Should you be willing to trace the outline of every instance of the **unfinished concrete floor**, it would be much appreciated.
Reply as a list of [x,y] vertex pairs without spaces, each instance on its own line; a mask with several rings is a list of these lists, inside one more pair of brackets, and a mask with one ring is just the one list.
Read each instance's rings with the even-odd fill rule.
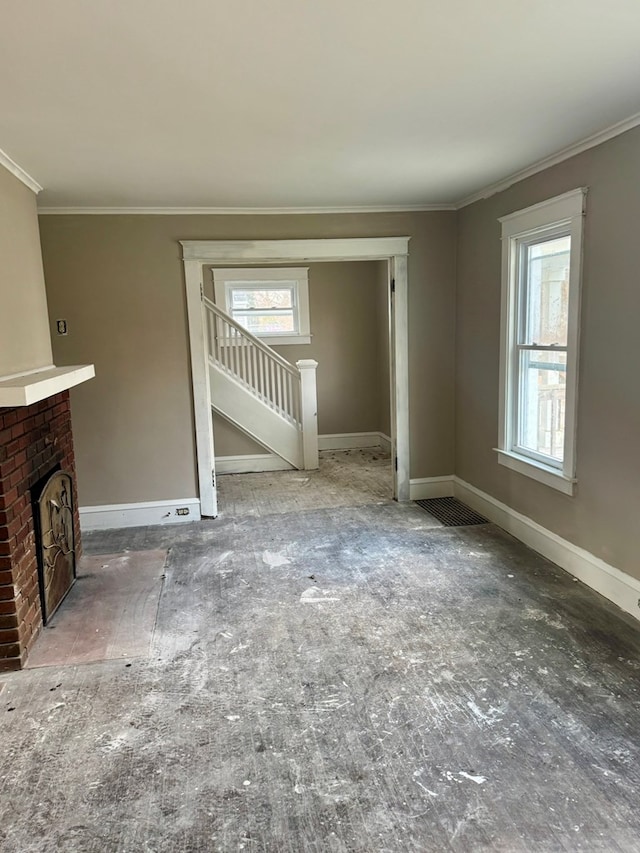
[[417,507],[376,499],[358,505],[250,515],[226,513],[219,520],[190,525],[97,533],[86,537],[84,546],[94,553],[171,548],[149,658],[30,670],[1,677],[0,848],[5,853],[64,851],[394,851],[637,851],[640,847],[640,722],[640,632],[637,623],[495,527],[443,528]]
[[220,516],[235,515],[251,516],[345,506],[356,506],[382,502],[393,497],[393,487],[390,454],[379,448],[339,451],[322,451],[319,455],[320,468],[316,471],[301,471],[293,470],[255,474],[222,475],[217,478]]

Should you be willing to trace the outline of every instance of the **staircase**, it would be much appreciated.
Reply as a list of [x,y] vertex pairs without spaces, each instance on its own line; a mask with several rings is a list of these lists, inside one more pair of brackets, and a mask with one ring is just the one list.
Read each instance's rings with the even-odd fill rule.
[[244,432],[248,436],[298,469],[314,469],[318,467],[317,410],[315,371],[318,363],[313,360],[302,360],[292,365],[261,340],[250,333],[209,299],[203,298],[208,356],[208,368],[212,408]]

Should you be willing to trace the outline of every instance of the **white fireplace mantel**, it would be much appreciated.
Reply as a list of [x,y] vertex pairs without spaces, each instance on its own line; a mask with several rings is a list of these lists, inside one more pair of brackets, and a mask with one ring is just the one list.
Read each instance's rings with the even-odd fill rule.
[[96,372],[93,364],[58,367],[52,365],[36,371],[17,375],[0,379],[0,407],[14,407],[27,406],[71,388],[94,377]]

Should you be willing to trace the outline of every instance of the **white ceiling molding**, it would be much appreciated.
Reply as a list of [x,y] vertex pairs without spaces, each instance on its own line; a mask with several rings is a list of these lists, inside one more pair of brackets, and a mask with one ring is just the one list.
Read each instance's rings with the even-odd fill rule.
[[240,208],[228,207],[40,207],[37,212],[41,215],[225,215],[292,215],[400,213],[446,211],[455,211],[457,206],[451,203],[445,204],[406,205],[335,207],[287,207],[277,208],[244,207]]
[[38,193],[42,191],[43,187],[13,160],[0,148],[0,164],[37,195]]
[[460,201],[455,205],[455,209],[461,209],[475,202],[489,197],[508,188],[514,184],[547,169],[583,152],[599,145],[640,125],[640,113],[637,113],[622,121],[618,122],[539,161],[507,177],[476,192]]

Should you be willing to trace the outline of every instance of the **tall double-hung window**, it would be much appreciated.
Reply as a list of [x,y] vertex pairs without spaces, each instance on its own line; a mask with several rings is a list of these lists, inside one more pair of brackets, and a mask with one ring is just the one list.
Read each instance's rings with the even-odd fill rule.
[[568,494],[574,491],[576,463],[575,452],[580,291],[583,224],[586,190],[579,189],[501,218],[503,243],[500,420],[498,456],[500,463]]

